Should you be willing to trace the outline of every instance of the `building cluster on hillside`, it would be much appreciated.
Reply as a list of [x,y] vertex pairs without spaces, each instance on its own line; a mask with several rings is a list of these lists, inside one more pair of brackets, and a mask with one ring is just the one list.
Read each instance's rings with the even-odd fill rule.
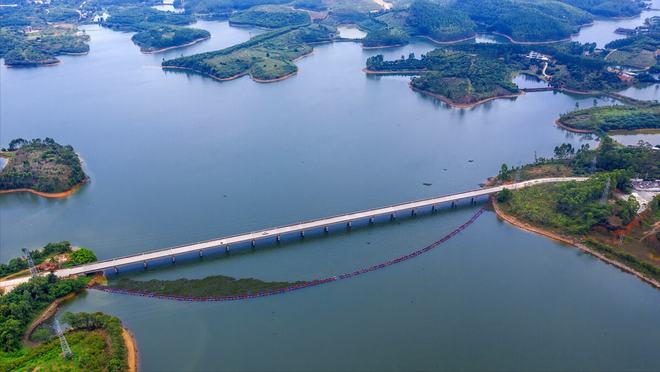
[[537,60],[546,61],[544,62],[550,61],[551,57],[547,55],[543,54],[539,52],[534,51],[530,51],[528,55],[526,57],[530,59]]
[[620,67],[607,67],[607,71],[617,74],[620,80],[628,82],[634,81],[634,80],[637,75],[637,73],[630,71],[628,71]]

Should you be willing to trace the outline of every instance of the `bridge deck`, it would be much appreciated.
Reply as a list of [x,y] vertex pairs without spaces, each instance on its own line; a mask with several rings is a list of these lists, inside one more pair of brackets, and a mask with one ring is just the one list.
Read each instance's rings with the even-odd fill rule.
[[[72,268],[58,270],[54,273],[60,277],[98,272],[125,266],[186,254],[203,251],[207,249],[220,247],[249,242],[255,242],[267,238],[272,238],[293,233],[300,233],[305,231],[374,218],[385,215],[389,215],[421,208],[435,206],[446,203],[483,196],[499,192],[504,188],[517,189],[543,183],[548,183],[574,181],[582,181],[588,179],[583,177],[566,177],[562,178],[546,178],[520,182],[518,183],[481,189],[411,202],[319,219],[232,236],[146,252],[108,260],[101,261]],[[0,287],[12,287],[27,281],[30,277],[24,277],[0,282]]]

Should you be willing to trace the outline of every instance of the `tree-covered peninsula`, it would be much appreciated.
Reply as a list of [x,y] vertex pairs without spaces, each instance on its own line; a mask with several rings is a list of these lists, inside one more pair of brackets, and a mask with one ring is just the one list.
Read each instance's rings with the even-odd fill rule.
[[32,191],[46,195],[50,194],[65,193],[86,181],[87,177],[82,168],[81,162],[79,157],[70,145],[65,146],[57,143],[50,137],[43,140],[37,139],[30,140],[16,139],[10,142],[8,148],[3,150],[1,155],[7,158],[7,163],[0,173],[0,192],[25,191]]
[[0,58],[4,58],[4,63],[9,66],[16,67],[28,67],[57,64],[59,61],[56,56],[86,54],[89,50],[88,42],[89,36],[76,28],[75,24],[78,20],[78,13],[74,11],[75,15],[63,8],[49,8],[32,4],[26,4],[15,7],[0,7]]
[[297,69],[294,60],[312,52],[312,44],[331,41],[336,32],[335,28],[318,24],[312,24],[304,26],[285,27],[253,37],[249,41],[221,50],[168,60],[162,63],[163,68],[174,70],[180,69],[205,75],[218,80],[229,80],[249,74],[256,82],[268,82],[280,80],[296,73]]
[[634,105],[628,104],[608,106],[601,106],[569,112],[560,116],[557,122],[564,127],[573,130],[595,132],[622,131],[629,131],[643,129],[653,129],[660,130],[660,104],[653,103]]
[[610,42],[604,47],[609,51],[606,57],[607,61],[613,64],[640,70],[652,69],[656,72],[660,70],[656,56],[656,51],[660,49],[660,17],[653,17],[645,20],[645,24],[632,30],[627,30],[628,37]]
[[625,148],[603,135],[599,149],[592,150],[586,145],[576,151],[570,144],[564,144],[555,148],[555,157],[551,159],[538,158],[535,163],[518,168],[503,165],[496,182],[505,184],[519,178],[580,175],[591,177],[586,181],[538,185],[513,191],[506,189],[498,194],[494,201],[496,210],[501,217],[518,226],[574,245],[583,250],[657,285],[660,281],[660,234],[657,227],[660,222],[660,195],[650,190],[645,192],[645,183],[631,179],[642,178],[653,181],[660,177],[660,152],[647,145]]

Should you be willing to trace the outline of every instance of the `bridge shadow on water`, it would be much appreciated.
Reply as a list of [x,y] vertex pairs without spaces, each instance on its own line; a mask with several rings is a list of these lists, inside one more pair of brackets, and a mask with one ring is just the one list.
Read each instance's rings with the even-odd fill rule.
[[317,241],[357,234],[368,234],[391,228],[415,223],[418,219],[429,219],[448,215],[456,211],[473,209],[488,202],[488,196],[476,197],[472,203],[470,199],[454,203],[445,203],[439,206],[422,208],[403,214],[397,214],[393,220],[387,215],[353,221],[348,225],[336,225],[308,230],[304,234],[294,233],[281,235],[279,243],[275,237],[270,237],[255,241],[232,245],[228,251],[225,247],[219,247],[204,249],[202,253],[193,252],[172,257],[151,260],[147,263],[139,263],[123,266],[118,271],[106,270],[105,274],[109,281],[126,274],[132,277],[138,277],[146,273],[151,273],[155,270],[170,273],[180,269],[203,263],[211,264],[227,260],[238,259],[256,253],[286,249],[290,250],[299,249],[303,245]]

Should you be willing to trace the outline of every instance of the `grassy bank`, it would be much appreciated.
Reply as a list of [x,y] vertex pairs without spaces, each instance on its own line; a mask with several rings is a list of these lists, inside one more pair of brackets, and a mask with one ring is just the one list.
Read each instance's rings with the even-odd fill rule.
[[73,355],[69,358],[63,357],[59,341],[55,338],[31,349],[23,348],[13,352],[0,352],[0,370],[7,370],[86,371],[101,371],[116,372],[129,370],[127,346],[123,338],[123,330],[120,320],[114,317],[100,313],[80,313],[76,314],[68,313],[62,317],[62,321],[70,326],[71,330],[65,333]]

